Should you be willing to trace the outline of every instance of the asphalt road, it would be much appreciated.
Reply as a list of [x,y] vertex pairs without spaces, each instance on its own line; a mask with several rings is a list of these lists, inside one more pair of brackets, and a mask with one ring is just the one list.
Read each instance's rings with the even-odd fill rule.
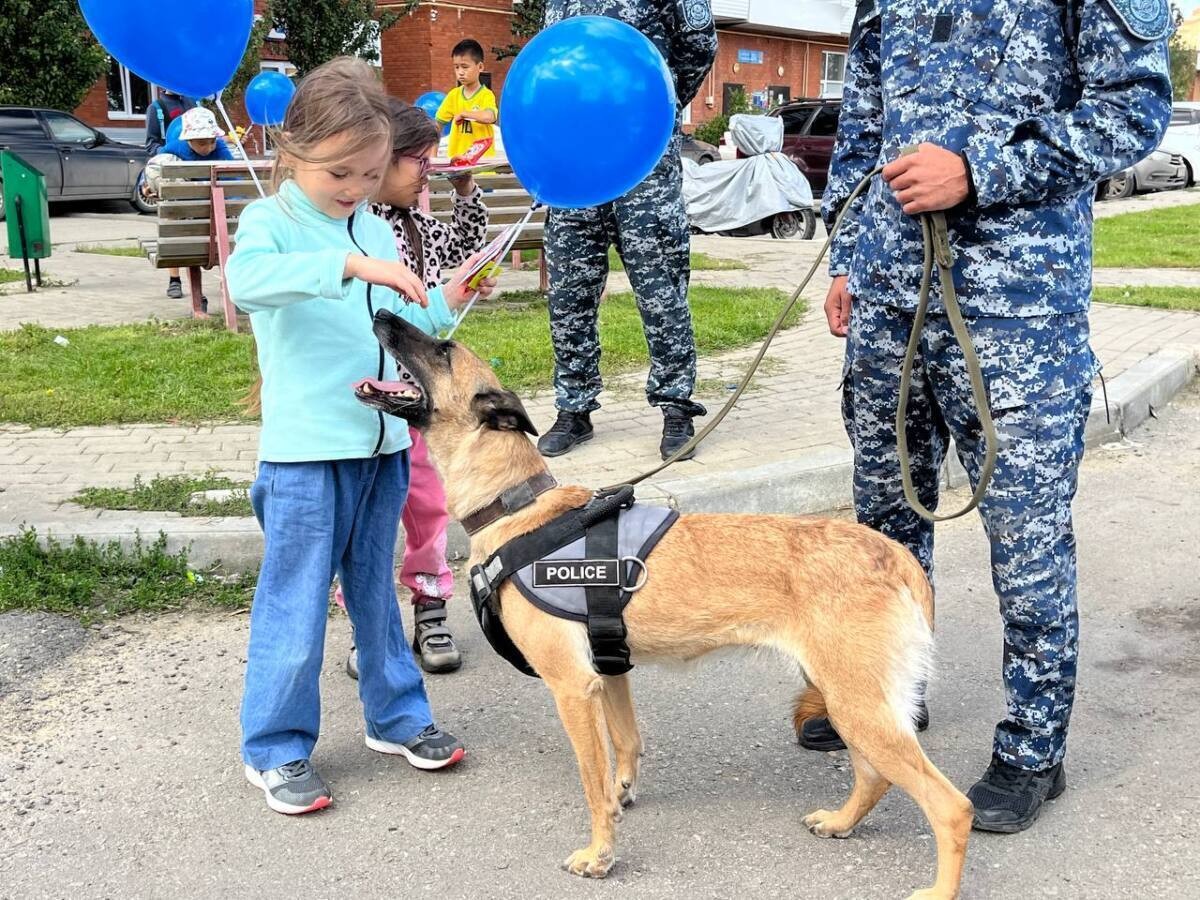
[[[335,791],[332,809],[296,820],[275,815],[243,780],[237,753],[237,716],[247,617],[197,613],[127,619],[90,631],[58,618],[19,614],[0,616],[0,888],[2,897],[253,897],[686,898],[768,897],[895,898],[933,882],[933,841],[915,804],[892,791],[848,841],[818,841],[800,823],[806,811],[842,802],[850,779],[845,757],[805,753],[790,738],[786,709],[796,687],[784,666],[769,657],[728,656],[689,668],[641,668],[633,676],[647,750],[639,799],[621,827],[617,863],[607,882],[576,881],[556,865],[585,840],[586,816],[573,760],[545,689],[490,654],[461,599],[451,613],[468,661],[460,673],[429,678],[440,721],[467,741],[469,759],[455,771],[430,775],[365,750],[354,686],[340,671],[349,631],[343,618],[332,619],[323,685],[324,734],[313,759]],[[964,897],[1200,897],[1200,775],[1196,767],[1200,671],[1200,393],[1193,387],[1128,442],[1094,451],[1085,463],[1077,514],[1081,566],[1083,639],[1079,693],[1068,758],[1069,788],[1031,831],[1015,836],[976,835],[968,850]],[[1001,713],[1000,630],[980,526],[971,521],[942,526],[939,549],[939,676],[931,691],[932,728],[922,739],[933,761],[965,789],[988,761],[992,724]]]

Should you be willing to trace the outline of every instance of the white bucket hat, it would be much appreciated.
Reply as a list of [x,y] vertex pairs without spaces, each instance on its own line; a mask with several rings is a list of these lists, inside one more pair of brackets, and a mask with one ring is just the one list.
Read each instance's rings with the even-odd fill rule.
[[179,138],[183,141],[213,139],[220,137],[222,133],[212,112],[202,107],[196,107],[185,111],[182,115],[182,124]]

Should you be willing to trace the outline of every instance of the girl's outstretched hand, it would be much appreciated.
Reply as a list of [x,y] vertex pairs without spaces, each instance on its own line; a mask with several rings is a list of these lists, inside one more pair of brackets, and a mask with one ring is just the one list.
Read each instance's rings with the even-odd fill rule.
[[422,281],[410,268],[399,262],[354,255],[348,255],[343,275],[348,278],[354,278],[371,284],[375,284],[395,290],[408,302],[415,302],[424,308],[428,306],[428,298]]

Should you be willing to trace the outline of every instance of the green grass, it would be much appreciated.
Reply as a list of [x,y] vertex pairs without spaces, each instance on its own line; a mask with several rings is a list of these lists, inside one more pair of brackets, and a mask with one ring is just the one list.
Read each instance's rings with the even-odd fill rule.
[[[230,334],[215,319],[119,326],[95,326],[57,331],[26,324],[18,331],[0,333],[0,421],[59,428],[138,422],[175,423],[249,420],[240,403],[254,381],[249,334]],[[476,307],[456,336],[496,365],[499,376],[511,389],[524,390],[548,387],[553,365],[545,299],[535,292],[515,298],[526,305],[516,309]],[[786,297],[773,289],[735,289],[694,286],[690,293],[699,353],[708,355],[761,340]],[[611,295],[601,306],[602,372],[610,375],[644,366],[648,359],[641,323],[632,294]],[[65,347],[53,343],[59,332],[71,342]]]
[[24,281],[25,276],[23,270],[0,267],[0,284],[20,281]]
[[[27,324],[17,331],[0,333],[0,421],[21,423],[39,427],[66,427],[137,422],[188,422],[246,419],[239,402],[253,384],[250,335],[228,333],[216,319],[118,326],[95,326],[58,332]],[[55,345],[54,338],[59,333],[68,338],[69,346]]]
[[[518,391],[546,387],[553,369],[553,356],[544,301],[538,301],[521,310],[488,310],[477,306],[454,337],[491,362],[505,386]],[[733,289],[693,286],[690,295],[698,353],[703,356],[750,344],[762,338],[787,297],[776,289]],[[601,370],[607,376],[641,367],[649,361],[640,318],[632,293],[611,295],[600,307]],[[803,311],[799,304],[789,324]]]
[[82,244],[75,247],[75,252],[126,257],[131,257],[142,258],[146,255],[138,246],[107,246],[95,244],[89,245]]
[[0,540],[0,611],[35,610],[75,616],[85,623],[140,611],[165,611],[201,604],[233,609],[247,607],[252,597],[254,578],[228,578],[213,570],[198,572],[190,568],[185,551],[172,555],[167,552],[165,534],[148,544],[138,538],[133,549],[123,549],[117,541],[102,545],[79,538],[65,545],[50,538],[42,547],[34,530],[24,530],[18,535]]
[[[199,478],[181,475],[154,477],[148,485],[135,475],[132,488],[85,488],[72,499],[83,507],[114,510],[160,511],[174,512],[186,517],[231,516],[249,516],[253,514],[247,493],[249,482],[237,482],[210,474]],[[189,504],[190,495],[197,492],[230,489],[236,491],[229,499],[221,501],[206,501],[200,504]]]
[[1098,302],[1174,310],[1182,310],[1200,312],[1200,288],[1158,287],[1147,287],[1131,286],[1129,287],[1095,287],[1093,293],[1093,298]]
[[1200,241],[1195,239],[1200,230],[1200,205],[1184,205],[1099,219],[1095,222],[1094,265],[1098,267],[1139,268],[1200,268]]
[[[717,258],[698,251],[692,251],[690,258],[692,271],[710,271],[743,270],[749,267],[741,261]],[[615,271],[624,271],[624,267],[619,256],[614,248],[610,248],[608,253],[610,270]],[[538,250],[522,250],[521,255],[522,263],[535,263],[540,255]]]

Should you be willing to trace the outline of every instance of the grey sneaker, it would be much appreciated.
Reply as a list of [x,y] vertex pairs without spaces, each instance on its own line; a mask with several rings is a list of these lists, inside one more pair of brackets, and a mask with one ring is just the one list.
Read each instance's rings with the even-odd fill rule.
[[462,661],[460,652],[455,644],[452,633],[446,624],[445,600],[440,599],[426,599],[413,605],[414,617],[414,637],[412,645],[413,652],[425,671],[432,674],[451,672],[460,668]]
[[357,659],[357,653],[356,646],[352,645],[348,654],[345,665],[345,670],[347,675],[354,680],[358,680],[359,674]]
[[181,299],[183,295],[181,281],[177,279],[170,279],[166,293],[166,297],[173,299]]
[[247,764],[245,768],[245,776],[251,784],[263,790],[267,804],[272,810],[287,815],[303,814],[324,808],[331,804],[332,796],[328,788],[309,761],[303,759],[294,761],[273,769],[261,771]]
[[381,753],[404,756],[411,765],[419,769],[434,770],[449,767],[461,761],[465,756],[465,750],[461,742],[451,734],[442,731],[435,725],[430,725],[414,738],[402,744],[390,742],[367,735],[365,741],[367,747]]

